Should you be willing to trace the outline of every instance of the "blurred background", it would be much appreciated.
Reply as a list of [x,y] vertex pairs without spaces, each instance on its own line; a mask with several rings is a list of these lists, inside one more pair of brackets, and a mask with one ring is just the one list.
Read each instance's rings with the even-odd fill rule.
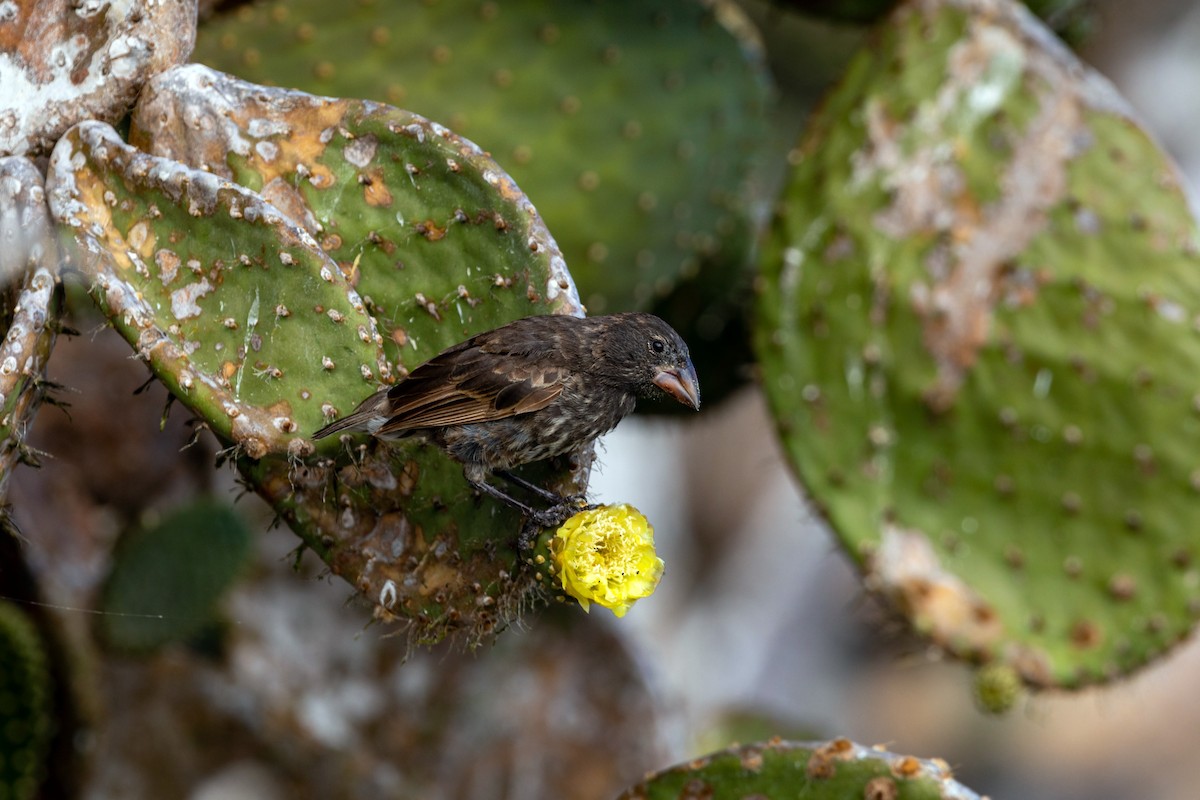
[[[748,364],[704,357],[709,344],[694,342],[702,385],[723,387],[695,420],[647,412],[628,420],[601,442],[589,490],[594,501],[633,503],[653,521],[666,572],[658,592],[618,621],[605,610],[555,606],[533,610],[494,642],[469,652],[454,643],[415,648],[384,625],[370,625],[370,609],[309,552],[294,556],[299,542],[227,466],[213,471],[218,445],[177,409],[159,430],[167,392],[155,383],[134,395],[148,374],[100,318],[74,320],[81,335],[60,340],[50,364],[50,380],[65,385],[70,410],[43,409],[29,441],[43,463],[14,475],[10,498],[24,558],[65,607],[55,613],[67,627],[121,626],[86,609],[108,573],[110,549],[128,527],[151,528],[181,504],[203,494],[231,500],[249,532],[250,564],[224,595],[215,621],[187,608],[162,610],[166,626],[192,628],[186,640],[146,655],[99,649],[75,655],[94,676],[75,713],[57,724],[78,734],[58,743],[44,797],[223,800],[319,797],[609,798],[649,771],[734,743],[779,736],[811,740],[842,736],[897,752],[946,759],[964,784],[993,798],[1193,799],[1200,779],[1200,700],[1193,690],[1200,652],[1193,640],[1129,678],[1099,689],[1028,695],[1005,717],[984,715],[973,702],[971,673],[910,636],[898,618],[865,592],[854,568],[807,502],[786,462]],[[1095,1],[1079,55],[1114,82],[1180,166],[1193,201],[1200,195],[1200,7],[1185,0]],[[743,9],[760,27],[782,107],[773,135],[794,142],[807,112],[862,39],[860,29],[827,21],[802,23],[832,52],[824,75],[801,70],[774,41],[793,36],[794,16],[748,0]],[[584,302],[595,293],[591,267],[575,273]],[[169,596],[171,576],[136,577],[139,589],[158,579]]]

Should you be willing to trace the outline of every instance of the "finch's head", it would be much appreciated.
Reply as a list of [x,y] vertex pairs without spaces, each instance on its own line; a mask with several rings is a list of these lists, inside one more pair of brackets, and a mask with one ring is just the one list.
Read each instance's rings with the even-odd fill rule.
[[644,313],[613,314],[612,324],[605,333],[604,356],[640,397],[652,397],[666,395],[693,409],[699,410],[700,398],[698,379],[685,342],[671,326],[657,316]]

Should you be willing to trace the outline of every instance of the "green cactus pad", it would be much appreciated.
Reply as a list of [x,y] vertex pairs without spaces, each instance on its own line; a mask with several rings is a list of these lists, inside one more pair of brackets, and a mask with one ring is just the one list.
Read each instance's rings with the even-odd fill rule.
[[170,389],[218,433],[255,459],[269,453],[304,453],[312,448],[302,437],[375,388],[389,374],[373,320],[338,268],[311,237],[259,196],[234,183],[133,149],[103,123],[84,123],[68,131],[53,154],[49,179],[52,211],[83,248],[83,272],[91,279],[112,322]]
[[44,779],[53,722],[53,703],[50,674],[46,652],[40,636],[30,619],[13,603],[0,600],[0,797],[16,800],[31,800],[39,796],[38,789]]
[[718,272],[738,269],[749,257],[752,208],[745,182],[764,139],[769,83],[750,29],[732,4],[661,0],[616,3],[548,2],[459,4],[454,2],[333,4],[301,0],[285,3],[262,3],[213,19],[201,29],[194,59],[256,81],[401,104],[445,124],[480,144],[508,169],[538,205],[561,246],[592,313],[649,307],[653,299],[708,261],[720,265]]
[[112,569],[103,593],[102,634],[108,645],[131,652],[150,652],[168,644],[188,639],[214,620],[218,600],[247,565],[251,555],[252,538],[246,524],[229,506],[212,501],[204,501],[176,510],[148,530],[138,531],[123,540],[115,551]]
[[1005,0],[911,2],[881,27],[809,128],[764,255],[756,335],[765,388],[787,453],[807,490],[866,574],[867,586],[893,598],[919,631],[962,658],[1011,665],[1029,685],[1074,687],[1123,675],[1161,654],[1189,634],[1200,602],[1197,572],[1200,476],[1200,263],[1197,230],[1169,160],[1133,121],[1111,87],[1071,56],[1022,6]]
[[[531,203],[502,169],[470,142],[421,117],[376,103],[330,99],[249,84],[198,65],[166,72],[148,86],[134,115],[130,139],[151,152],[177,159],[210,175],[232,177],[285,211],[313,237],[378,322],[389,372],[399,375],[467,336],[534,313],[583,313],[561,254]],[[243,474],[323,559],[374,603],[378,617],[409,621],[415,637],[426,642],[458,629],[473,641],[503,626],[528,600],[533,578],[515,568],[520,516],[492,501],[477,498],[457,465],[436,449],[411,440],[387,445],[360,436],[361,447],[331,436],[304,465],[279,457],[238,459]],[[532,471],[543,484],[572,494],[585,488],[591,449],[583,448],[572,462]],[[347,414],[376,387],[322,396],[331,414]],[[337,362],[325,365],[328,372],[359,374]],[[289,392],[293,385],[285,373],[278,385]],[[323,419],[302,430],[308,436]]]
[[[468,335],[532,313],[580,311],[563,258],[535,210],[508,175],[472,143],[419,116],[376,103],[326,98],[248,83],[196,64],[164,72],[148,85],[133,118],[131,142],[149,152],[228,178],[258,192],[308,230],[357,290],[380,325],[387,356],[400,375]],[[336,408],[339,415],[352,410],[363,393]]]
[[702,797],[708,800],[782,800],[801,797],[807,800],[844,800],[850,798],[873,800],[979,800],[979,796],[952,779],[949,767],[943,762],[898,755],[858,745],[842,738],[824,743],[775,741],[731,748],[661,771],[621,794],[617,800],[679,800]]
[[49,216],[41,174],[31,161],[17,157],[0,158],[0,278],[7,287],[0,291],[0,318],[8,328],[0,347],[0,497],[4,496],[8,478],[15,461],[32,459],[23,441],[43,394],[45,366],[57,334],[57,317],[61,299],[56,277],[61,255]]

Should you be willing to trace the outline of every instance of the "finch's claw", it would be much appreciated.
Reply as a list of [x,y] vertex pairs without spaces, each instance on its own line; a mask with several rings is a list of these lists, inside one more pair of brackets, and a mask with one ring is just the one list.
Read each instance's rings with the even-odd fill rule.
[[542,530],[557,528],[575,513],[575,509],[564,504],[558,504],[546,510],[529,509],[525,516],[525,520],[517,541],[519,554],[525,554],[532,551]]
[[531,517],[525,520],[518,536],[517,542],[518,554],[522,557],[532,553],[542,528],[547,526],[541,525],[538,521]]
[[588,503],[584,495],[580,494],[566,498],[547,509],[538,509],[526,508],[524,523],[517,542],[519,554],[531,553],[542,530],[561,527],[569,518],[583,511],[599,508],[598,504]]
[[576,513],[576,507],[566,503],[560,503],[548,509],[536,511],[532,516],[533,521],[542,528],[556,528],[560,526],[568,519]]

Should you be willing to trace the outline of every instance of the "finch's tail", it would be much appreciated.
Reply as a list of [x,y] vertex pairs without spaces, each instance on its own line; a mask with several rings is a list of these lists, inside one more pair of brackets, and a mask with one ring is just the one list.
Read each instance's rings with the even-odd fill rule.
[[312,434],[312,439],[318,440],[348,429],[365,429],[365,422],[368,415],[360,412],[356,412],[335,421],[325,426]]
[[354,411],[342,418],[334,421],[315,432],[311,438],[315,440],[324,438],[342,431],[364,431],[370,433],[375,433],[386,418],[380,413],[380,404],[386,402],[387,388],[363,401]]

